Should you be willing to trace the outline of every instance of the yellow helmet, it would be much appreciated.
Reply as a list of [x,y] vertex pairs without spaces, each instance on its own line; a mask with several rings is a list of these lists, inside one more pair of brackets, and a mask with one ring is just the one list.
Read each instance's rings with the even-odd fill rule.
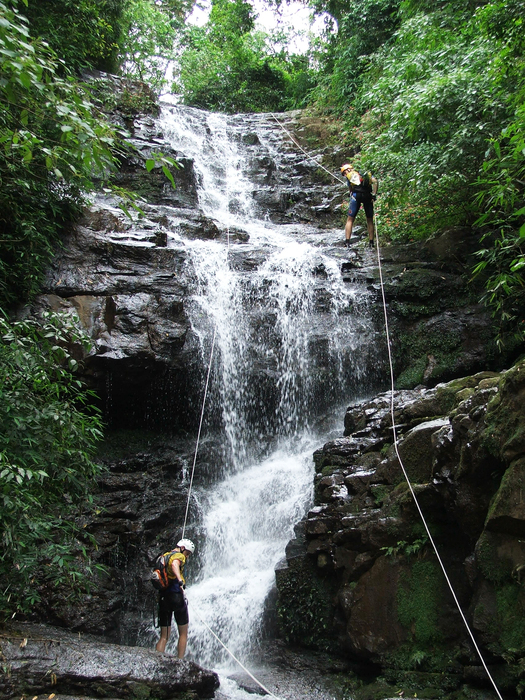
[[352,170],[352,165],[347,163],[345,164],[343,164],[340,169],[342,174],[347,170]]

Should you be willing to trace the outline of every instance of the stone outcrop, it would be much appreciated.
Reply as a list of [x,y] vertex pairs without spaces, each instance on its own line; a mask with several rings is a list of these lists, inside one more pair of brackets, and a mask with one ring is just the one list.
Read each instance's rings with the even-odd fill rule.
[[[279,616],[286,639],[316,648],[327,648],[366,663],[380,663],[386,668],[417,669],[421,671],[446,670],[466,678],[479,665],[400,466],[399,455],[459,602],[492,665],[521,658],[525,635],[522,622],[525,609],[525,563],[523,486],[525,463],[525,365],[524,361],[501,373],[483,372],[428,389],[394,392],[393,405],[399,450],[394,447],[390,393],[348,407],[345,419],[345,436],[328,443],[316,453],[315,505],[300,524],[277,571]],[[515,688],[521,673],[517,665],[506,665],[507,676],[501,682]],[[312,607],[320,596],[323,601],[315,613]]]
[[219,685],[218,674],[203,669],[193,662],[178,659],[168,654],[162,654],[137,647],[126,647],[105,643],[41,625],[10,624],[0,628],[0,649],[2,657],[0,699],[43,694],[66,694],[78,697],[110,697],[114,699],[143,698],[154,697],[160,700],[174,700],[186,698],[212,698]]
[[[450,229],[423,243],[397,244],[382,246],[381,253],[385,297],[387,304],[395,375],[397,388],[411,388],[420,384],[431,387],[438,383],[486,369],[499,369],[510,366],[519,355],[520,349],[510,348],[502,352],[498,351],[494,342],[493,322],[487,310],[478,303],[483,290],[471,281],[471,271],[476,261],[474,254],[479,247],[479,235],[471,229]],[[379,272],[376,266],[343,265],[343,272],[349,280],[364,279],[378,291],[377,305],[381,304],[379,293]]]

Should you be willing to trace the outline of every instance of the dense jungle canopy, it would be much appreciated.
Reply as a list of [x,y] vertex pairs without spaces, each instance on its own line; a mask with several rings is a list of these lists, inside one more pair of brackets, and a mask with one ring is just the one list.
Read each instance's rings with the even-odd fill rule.
[[[502,343],[524,342],[525,150],[525,0],[306,0],[314,16],[325,17],[325,33],[311,40],[308,51],[294,54],[288,47],[293,36],[284,31],[264,32],[256,26],[256,10],[248,0],[212,0],[208,20],[200,27],[188,22],[194,2],[187,0],[0,0],[0,181],[0,306],[4,316],[0,349],[2,445],[0,455],[2,547],[0,574],[9,584],[0,591],[1,607],[8,612],[32,606],[31,565],[37,545],[50,582],[74,581],[83,573],[70,563],[85,550],[74,526],[63,527],[69,507],[84,501],[97,468],[92,459],[101,421],[75,379],[74,343],[83,342],[75,330],[50,317],[42,325],[9,321],[9,314],[38,291],[42,274],[65,227],[78,216],[88,192],[102,183],[108,185],[125,146],[125,135],[104,116],[110,99],[85,82],[86,71],[101,70],[144,82],[155,94],[174,90],[187,105],[227,112],[305,109],[325,119],[327,142],[363,168],[371,169],[381,181],[377,210],[382,242],[424,240],[444,228],[469,225],[479,231],[479,264],[471,273],[485,281],[484,301],[492,307]],[[135,88],[121,107],[132,114],[141,110],[149,93]],[[58,478],[67,491],[48,488]],[[159,157],[168,176],[170,166]]]

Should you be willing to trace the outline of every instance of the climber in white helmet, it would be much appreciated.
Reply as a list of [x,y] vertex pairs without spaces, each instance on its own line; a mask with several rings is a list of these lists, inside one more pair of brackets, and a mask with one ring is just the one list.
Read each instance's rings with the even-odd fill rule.
[[171,631],[172,614],[175,618],[179,635],[177,647],[177,654],[179,659],[183,658],[186,650],[188,631],[189,617],[187,604],[184,592],[185,587],[184,568],[189,556],[195,552],[195,545],[191,540],[182,538],[170,555],[167,566],[168,577],[170,584],[167,589],[159,593],[159,624],[161,631],[160,638],[156,645],[156,650],[164,653]]

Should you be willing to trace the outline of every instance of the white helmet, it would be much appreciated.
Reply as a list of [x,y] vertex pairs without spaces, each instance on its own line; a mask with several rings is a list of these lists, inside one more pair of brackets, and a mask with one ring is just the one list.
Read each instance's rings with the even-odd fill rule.
[[191,553],[194,553],[195,549],[195,545],[194,544],[191,540],[187,539],[182,539],[177,543],[177,547],[181,547],[187,550]]

